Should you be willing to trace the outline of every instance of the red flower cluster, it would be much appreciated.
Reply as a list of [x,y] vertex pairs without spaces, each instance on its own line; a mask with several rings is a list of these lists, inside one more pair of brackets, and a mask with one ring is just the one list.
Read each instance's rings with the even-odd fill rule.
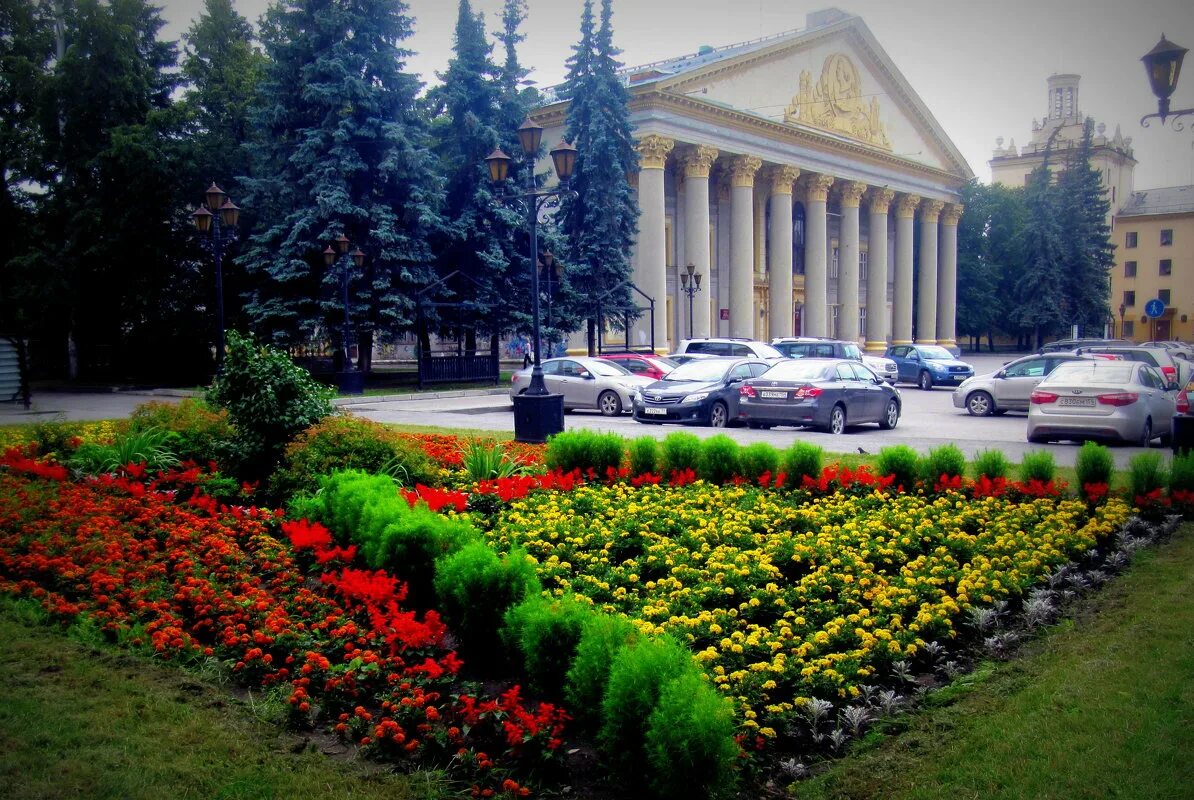
[[815,480],[809,475],[803,475],[801,488],[825,493],[843,489],[859,488],[867,490],[886,490],[894,481],[894,475],[878,476],[872,473],[867,465],[860,465],[856,470],[834,464],[823,468],[820,477]]

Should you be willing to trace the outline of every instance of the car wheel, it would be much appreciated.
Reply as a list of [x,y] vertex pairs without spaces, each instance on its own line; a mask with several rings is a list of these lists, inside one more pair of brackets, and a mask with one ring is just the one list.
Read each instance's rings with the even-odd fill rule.
[[1147,448],[1151,447],[1151,443],[1153,436],[1151,418],[1146,418],[1142,430],[1141,435],[1138,441],[1138,445],[1141,447]]
[[927,391],[933,389],[933,381],[932,377],[928,371],[921,371],[918,380],[918,385],[920,389]]
[[900,410],[899,405],[894,398],[888,401],[883,417],[879,422],[879,427],[884,430],[888,430],[893,429],[897,426],[900,414]]
[[835,435],[839,435],[843,434],[846,428],[846,410],[840,405],[835,405],[831,411],[828,432]]
[[719,428],[726,428],[728,421],[728,413],[726,405],[721,402],[715,402],[712,406],[710,411],[708,423],[710,427]]
[[603,416],[619,416],[622,412],[622,403],[620,398],[616,392],[610,390],[606,390],[599,395],[598,402],[598,407]]
[[966,400],[966,407],[969,414],[978,417],[993,415],[994,410],[993,398],[986,391],[975,391],[968,396]]

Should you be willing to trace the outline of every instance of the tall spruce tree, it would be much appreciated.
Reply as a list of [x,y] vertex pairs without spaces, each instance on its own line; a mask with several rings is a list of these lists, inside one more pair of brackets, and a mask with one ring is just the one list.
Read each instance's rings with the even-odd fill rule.
[[994,334],[1001,332],[1016,335],[1020,328],[1015,321],[1009,321],[1015,309],[1015,288],[1023,262],[1021,232],[1026,220],[1023,188],[1008,188],[1000,184],[986,185],[973,181],[962,190],[962,199],[965,209],[958,228],[958,331],[977,338],[985,336],[989,347],[993,347]]
[[260,104],[255,114],[255,160],[246,200],[261,220],[243,259],[246,267],[266,279],[250,296],[247,309],[258,327],[277,342],[294,342],[319,333],[338,340],[344,311],[340,286],[343,258],[329,270],[319,254],[336,235],[344,234],[367,254],[363,268],[356,268],[349,259],[352,324],[360,339],[363,366],[368,368],[374,331],[392,334],[411,329],[414,322],[414,292],[435,280],[429,237],[441,225],[438,207],[440,188],[426,120],[416,101],[421,83],[403,68],[409,53],[401,43],[411,35],[412,21],[402,0],[360,0],[351,4],[329,0],[280,0],[267,11],[261,34],[270,62],[261,85]]
[[1109,304],[1109,272],[1114,266],[1114,250],[1111,242],[1110,229],[1106,222],[1109,204],[1099,173],[1091,164],[1091,157],[1094,122],[1087,117],[1080,146],[1073,150],[1064,171],[1057,180],[1056,213],[1061,229],[1065,231],[1062,267],[1068,324],[1077,324],[1088,334],[1102,335],[1103,326],[1111,318]]
[[1033,348],[1042,345],[1044,335],[1061,330],[1067,320],[1065,288],[1065,279],[1062,273],[1065,248],[1061,228],[1056,215],[1056,191],[1049,165],[1053,137],[1047,143],[1043,161],[1030,175],[1025,188],[1026,222],[1021,231],[1021,244],[1024,260],[1015,284],[1015,305],[1011,315],[1023,329],[1031,330]]
[[568,262],[573,282],[587,287],[593,306],[587,310],[589,351],[595,353],[597,301],[607,308],[632,304],[630,256],[638,227],[638,206],[627,177],[638,170],[628,111],[629,93],[616,72],[620,66],[613,40],[611,0],[602,0],[600,28],[593,32],[593,0],[586,0],[582,15],[580,40],[568,62],[569,70],[562,92],[570,100],[566,134],[578,150],[572,186],[577,195],[565,202],[562,211],[563,229],[569,238]]

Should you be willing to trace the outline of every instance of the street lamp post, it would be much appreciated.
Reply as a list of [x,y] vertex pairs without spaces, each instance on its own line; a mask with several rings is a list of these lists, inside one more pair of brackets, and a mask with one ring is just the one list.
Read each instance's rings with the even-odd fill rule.
[[[558,207],[562,198],[572,193],[568,186],[575,165],[577,149],[568,142],[562,142],[550,152],[560,183],[555,188],[536,189],[534,171],[535,156],[541,143],[543,128],[528,119],[517,130],[523,153],[523,188],[519,193],[499,197],[499,202],[508,203],[524,211],[529,238],[533,335],[533,364],[530,384],[527,391],[514,399],[515,440],[525,442],[544,442],[550,435],[563,431],[563,395],[549,393],[544,383],[541,361],[540,298],[537,231],[538,217],[543,210]],[[486,159],[491,179],[496,184],[503,184],[508,176],[511,158],[496,148]]]
[[214,182],[206,191],[204,202],[191,216],[200,237],[201,246],[211,254],[215,267],[217,322],[218,333],[216,355],[217,372],[222,369],[225,353],[225,326],[222,275],[222,260],[227,247],[237,239],[236,231],[240,210]]
[[1118,308],[1120,320],[1120,325],[1119,334],[1120,338],[1124,338],[1124,320],[1126,309],[1126,305],[1123,303],[1121,303]]
[[688,317],[689,325],[689,339],[693,338],[693,306],[695,294],[701,291],[701,274],[697,273],[694,263],[687,264],[685,272],[680,273],[682,292],[688,297],[689,313]]
[[546,289],[548,337],[548,357],[551,357],[554,342],[552,341],[553,321],[552,305],[554,289],[562,284],[563,265],[557,260],[552,252],[549,250],[544,253],[542,260],[536,265]]
[[1148,114],[1141,118],[1141,127],[1149,127],[1149,119],[1159,118],[1163,126],[1169,116],[1174,119],[1173,127],[1179,131],[1184,130],[1184,124],[1179,121],[1181,117],[1194,115],[1194,108],[1170,110],[1170,97],[1176,89],[1184,56],[1189,50],[1169,41],[1162,35],[1161,39],[1153,49],[1141,58],[1144,64],[1152,92],[1158,99],[1158,113]]
[[331,268],[339,261],[341,265],[341,283],[343,312],[342,335],[343,369],[338,375],[339,388],[343,393],[360,394],[364,389],[364,375],[360,368],[360,353],[354,366],[350,350],[351,330],[350,301],[349,290],[349,258],[358,269],[363,266],[365,255],[359,247],[349,254],[351,243],[347,236],[342,233],[333,240],[333,244],[326,247],[322,255],[326,267]]

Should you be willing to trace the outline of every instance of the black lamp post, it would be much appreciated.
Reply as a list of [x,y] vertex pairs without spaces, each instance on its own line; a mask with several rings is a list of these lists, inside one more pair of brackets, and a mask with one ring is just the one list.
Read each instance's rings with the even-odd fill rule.
[[1119,335],[1122,339],[1124,336],[1124,320],[1126,309],[1126,305],[1123,303],[1121,303],[1118,308],[1120,320],[1120,324]]
[[538,263],[537,268],[546,290],[547,308],[548,342],[548,355],[551,357],[553,343],[552,339],[553,321],[552,305],[554,289],[562,284],[563,270],[563,265],[557,260],[552,252],[549,250],[544,253],[542,260]]
[[351,242],[342,232],[323,252],[324,265],[331,269],[339,260],[341,267],[341,282],[344,317],[342,328],[343,370],[338,374],[339,389],[344,393],[359,394],[364,390],[364,376],[360,368],[359,353],[356,365],[352,362],[350,350],[351,326],[349,288],[349,257],[358,269],[363,266],[365,255],[359,247],[349,254]]
[[222,369],[225,353],[225,326],[222,279],[222,260],[227,247],[237,239],[236,231],[240,210],[214,182],[205,193],[204,203],[191,215],[195,226],[200,235],[200,244],[211,254],[215,264],[217,323],[218,332],[216,358],[217,370]]
[[1168,117],[1174,117],[1174,128],[1179,131],[1184,129],[1184,124],[1176,121],[1182,117],[1194,114],[1194,108],[1170,110],[1170,97],[1176,89],[1184,56],[1189,50],[1168,41],[1163,34],[1159,43],[1141,59],[1145,66],[1151,90],[1158,99],[1158,112],[1141,117],[1141,126],[1149,127],[1148,119],[1159,118],[1163,126]]
[[695,264],[687,264],[685,272],[680,273],[680,277],[682,292],[688,297],[689,313],[689,339],[693,338],[693,306],[695,294],[701,291],[700,286],[702,275],[696,272]]
[[[509,203],[525,212],[530,245],[531,292],[533,332],[533,364],[530,384],[525,393],[514,399],[515,440],[526,442],[544,442],[548,436],[563,431],[563,395],[549,393],[544,383],[541,362],[540,297],[538,262],[537,222],[539,214],[545,209],[558,207],[563,196],[571,194],[568,184],[575,166],[577,151],[569,142],[562,142],[550,152],[560,182],[557,187],[540,189],[535,187],[534,165],[544,129],[528,119],[517,130],[523,153],[523,187],[519,193],[499,197],[499,202]],[[508,176],[511,158],[496,148],[486,159],[493,183],[503,184]]]

